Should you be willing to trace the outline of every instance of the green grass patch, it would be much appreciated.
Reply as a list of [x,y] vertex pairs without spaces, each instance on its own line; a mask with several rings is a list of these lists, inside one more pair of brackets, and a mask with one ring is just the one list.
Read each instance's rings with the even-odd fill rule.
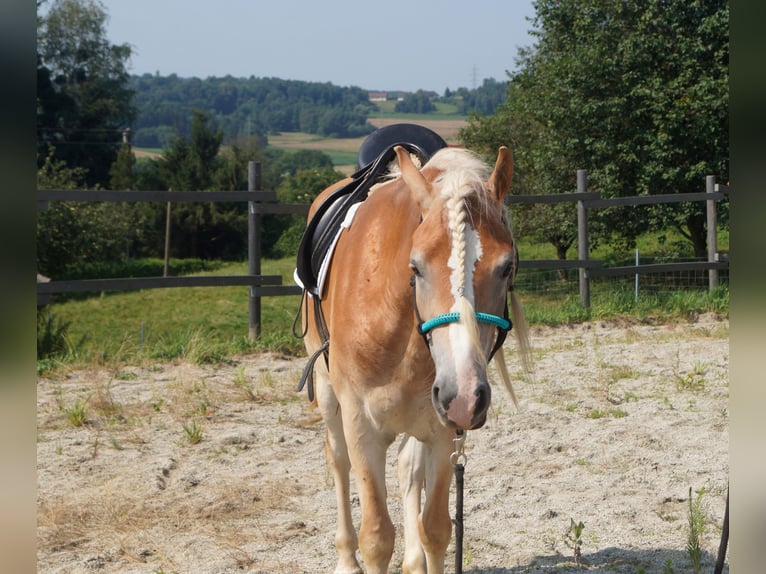
[[322,151],[330,157],[332,161],[334,166],[347,165],[356,165],[358,153],[354,152],[342,151],[336,150],[328,149]]
[[[81,341],[78,348],[58,357],[64,363],[83,362],[90,363],[133,362],[139,360],[169,360],[181,358],[197,363],[207,363],[219,361],[238,353],[264,351],[298,354],[303,352],[302,342],[291,335],[292,323],[299,305],[300,296],[265,297],[261,299],[262,337],[256,341],[248,341],[248,287],[190,287],[104,293],[85,298],[52,303],[47,310],[62,323],[67,324],[67,339]],[[292,284],[294,259],[275,260],[262,263],[262,274],[283,276],[283,284]],[[247,263],[222,263],[202,275],[235,275],[247,273]],[[56,365],[49,360],[43,366],[49,368]]]
[[439,102],[435,102],[436,111],[423,114],[412,114],[399,112],[395,111],[396,101],[392,100],[384,102],[375,102],[379,111],[374,111],[369,114],[369,118],[394,118],[401,119],[404,123],[408,120],[442,120],[467,119],[466,115],[459,113],[457,106],[449,103]]

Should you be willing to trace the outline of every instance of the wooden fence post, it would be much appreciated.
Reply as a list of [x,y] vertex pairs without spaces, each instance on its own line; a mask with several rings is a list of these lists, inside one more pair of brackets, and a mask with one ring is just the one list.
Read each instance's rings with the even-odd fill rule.
[[[257,210],[255,201],[248,201],[248,274],[253,275],[261,275],[261,217]],[[261,303],[260,296],[255,296],[255,287],[251,286],[249,290],[249,314],[248,337],[251,341],[257,339],[261,333]],[[248,191],[260,191],[261,185],[261,167],[260,162],[248,161]]]
[[[716,262],[717,258],[717,221],[716,200],[706,200],[707,222],[707,248],[708,262]],[[712,292],[718,287],[719,281],[718,270],[713,268],[708,269],[709,291]],[[716,192],[716,178],[713,174],[706,176],[706,192],[711,194]]]
[[[164,250],[163,277],[169,277],[169,263],[170,243],[171,221],[171,202],[168,200],[166,207],[165,237]],[[171,187],[168,191],[172,191]]]
[[[577,200],[577,207],[578,233],[578,258],[583,266],[587,262],[589,255],[587,221],[587,210],[582,200]],[[590,298],[589,269],[584,266],[579,267],[579,288],[581,304],[586,308],[590,308]],[[587,193],[587,170],[577,170],[577,193]]]

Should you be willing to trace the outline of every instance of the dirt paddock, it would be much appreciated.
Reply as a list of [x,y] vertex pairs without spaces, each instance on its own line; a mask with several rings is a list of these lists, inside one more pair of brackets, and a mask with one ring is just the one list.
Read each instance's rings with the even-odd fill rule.
[[[307,408],[307,399],[294,388],[306,359],[252,354],[221,365],[161,364],[61,371],[38,380],[38,573],[331,573],[334,567],[335,495],[324,460],[324,427]],[[522,381],[511,337],[506,343],[506,355],[522,408],[516,410],[498,387],[486,427],[468,434],[466,446],[464,572],[472,574],[577,571],[568,531],[572,520],[583,523],[581,568],[597,572],[692,572],[687,552],[689,488],[695,500],[700,489],[705,528],[701,537],[704,570],[711,571],[719,541],[728,480],[728,321],[707,314],[687,323],[671,325],[594,323],[532,330],[535,364],[534,380]],[[402,547],[393,449],[388,463],[390,507],[399,532],[391,572],[399,572]]]

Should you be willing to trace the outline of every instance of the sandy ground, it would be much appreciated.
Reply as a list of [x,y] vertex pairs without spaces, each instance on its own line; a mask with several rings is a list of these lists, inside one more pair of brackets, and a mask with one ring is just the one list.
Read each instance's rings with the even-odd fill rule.
[[[66,371],[38,379],[38,573],[329,573],[334,569],[334,495],[323,452],[324,427],[307,408],[307,399],[294,388],[306,360],[269,355],[244,356],[223,365],[163,364]],[[664,572],[692,572],[686,551],[689,490],[703,489],[702,506],[707,528],[702,538],[704,572],[713,569],[725,504],[728,469],[728,321],[705,315],[688,324],[666,325],[592,323],[570,327],[532,329],[536,366],[534,380],[516,384],[522,409],[516,411],[498,387],[487,426],[467,435],[464,573],[556,572],[577,570],[567,535],[571,520],[583,523],[581,568],[597,572]],[[393,449],[388,464],[393,520],[400,521]],[[511,374],[520,377],[511,340],[506,353]],[[390,571],[399,572],[401,557],[400,534]],[[453,571],[453,555],[447,557],[448,571]]]

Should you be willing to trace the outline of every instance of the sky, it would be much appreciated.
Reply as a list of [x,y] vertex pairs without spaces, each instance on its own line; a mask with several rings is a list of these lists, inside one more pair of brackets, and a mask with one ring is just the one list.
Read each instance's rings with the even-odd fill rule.
[[508,71],[514,71],[519,47],[529,47],[533,0],[421,0],[396,2],[355,0],[101,0],[108,14],[107,37],[112,44],[130,44],[133,51],[129,69],[131,74],[176,74],[181,77],[268,77],[360,87],[367,90],[431,90],[443,95],[444,89],[477,88],[486,77],[505,82]]

